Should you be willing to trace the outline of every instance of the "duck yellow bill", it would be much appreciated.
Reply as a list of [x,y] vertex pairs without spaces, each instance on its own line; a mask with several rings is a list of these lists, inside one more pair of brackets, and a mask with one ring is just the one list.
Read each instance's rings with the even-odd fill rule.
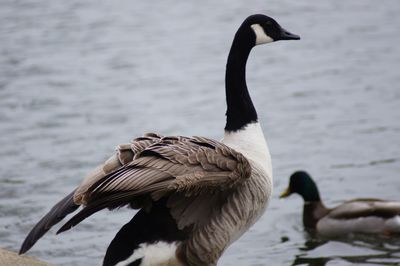
[[284,198],[288,197],[291,193],[289,188],[286,188],[285,191],[284,191],[280,194],[280,198]]

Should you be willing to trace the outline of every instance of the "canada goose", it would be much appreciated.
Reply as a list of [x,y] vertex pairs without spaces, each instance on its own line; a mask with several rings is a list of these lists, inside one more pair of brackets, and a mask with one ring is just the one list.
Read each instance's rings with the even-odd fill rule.
[[221,142],[202,137],[161,136],[152,132],[135,139],[129,144],[119,145],[115,154],[86,177],[76,189],[53,207],[33,228],[22,245],[20,253],[24,253],[55,224],[80,206],[84,207],[59,229],[58,233],[68,230],[92,214],[104,208],[114,209],[126,205],[139,210],[132,220],[122,227],[108,247],[104,260],[103,265],[215,265],[227,246],[243,234],[264,212],[272,192],[272,171],[270,154],[251,99],[246,86],[245,69],[248,56],[252,48],[256,45],[281,40],[296,40],[300,37],[285,30],[273,19],[264,15],[252,15],[247,18],[239,28],[234,38],[226,66],[226,78],[227,118],[224,137]]
[[286,197],[293,193],[298,193],[304,200],[303,219],[304,227],[312,229],[323,236],[334,237],[341,236],[352,233],[396,234],[400,233],[400,202],[368,198],[364,199],[354,199],[346,202],[332,209],[326,208],[321,200],[317,186],[308,173],[302,171],[298,171],[290,176],[289,187],[281,194],[281,198]]

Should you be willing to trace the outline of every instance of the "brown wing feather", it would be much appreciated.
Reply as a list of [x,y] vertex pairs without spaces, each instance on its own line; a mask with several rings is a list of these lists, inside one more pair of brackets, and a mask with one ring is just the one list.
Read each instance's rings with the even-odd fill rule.
[[[84,196],[86,205],[80,212],[63,226],[60,231],[67,230],[95,212],[105,208],[114,208],[129,204],[134,204],[137,197],[147,195],[156,200],[172,192],[180,194],[184,197],[196,197],[204,192],[209,193],[231,189],[251,176],[251,166],[245,157],[222,143],[199,137],[188,138],[184,137],[166,137],[149,146],[140,153],[135,155],[134,160],[115,171],[97,180],[88,188]],[[194,220],[189,219],[181,224],[186,225]],[[185,211],[176,210],[174,214]],[[198,202],[205,200],[198,198]]]
[[[141,188],[145,188],[149,185],[170,178],[171,181],[165,189],[168,191],[185,191],[191,195],[194,191],[217,189],[230,188],[249,177],[251,172],[249,164],[242,154],[238,153],[226,146],[217,142],[203,138],[199,139],[194,137],[192,141],[181,141],[173,142],[161,140],[161,141],[148,147],[144,151],[137,155],[136,159],[124,166],[118,171],[101,179],[89,189],[88,202],[92,202],[90,198],[97,193],[114,191],[114,192],[130,190],[140,191]],[[203,142],[214,146],[211,147],[198,144],[200,140]]]
[[90,187],[99,180],[107,175],[116,171],[123,166],[133,161],[135,156],[144,150],[151,145],[160,141],[164,137],[155,133],[146,133],[143,137],[139,137],[132,140],[131,143],[118,145],[116,149],[116,153],[112,156],[103,164],[99,166],[92,172],[86,176],[80,185],[77,189],[74,196],[74,202],[79,205],[86,203],[85,195]]

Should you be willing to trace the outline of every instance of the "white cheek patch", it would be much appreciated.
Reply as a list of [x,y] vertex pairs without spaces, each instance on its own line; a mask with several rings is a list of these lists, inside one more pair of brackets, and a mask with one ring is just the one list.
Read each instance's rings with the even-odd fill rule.
[[256,36],[256,45],[268,43],[273,42],[273,39],[267,35],[261,25],[257,24],[250,25],[253,30]]

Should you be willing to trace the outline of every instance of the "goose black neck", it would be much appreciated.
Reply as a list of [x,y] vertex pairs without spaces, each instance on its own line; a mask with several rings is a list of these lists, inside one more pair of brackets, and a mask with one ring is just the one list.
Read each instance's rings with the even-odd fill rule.
[[225,81],[226,91],[227,109],[226,114],[227,118],[225,130],[229,132],[240,130],[248,124],[258,120],[257,114],[248,91],[246,81],[246,65],[249,54],[254,44],[250,41],[254,39],[254,34],[249,31],[239,29],[234,38],[230,52],[227,60]]

